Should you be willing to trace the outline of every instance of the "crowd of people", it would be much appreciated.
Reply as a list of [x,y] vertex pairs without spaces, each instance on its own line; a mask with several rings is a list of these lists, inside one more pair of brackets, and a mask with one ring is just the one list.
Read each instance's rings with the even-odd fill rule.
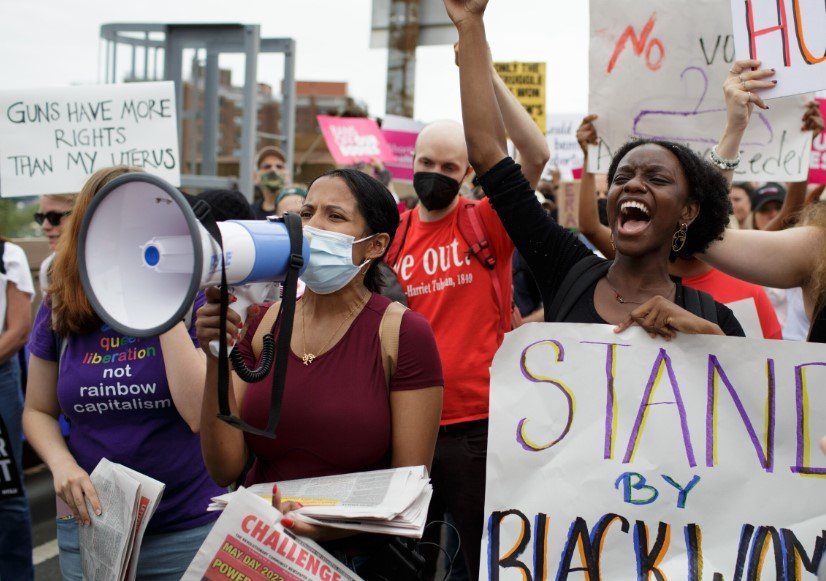
[[[81,223],[95,194],[112,179],[141,169],[122,166],[98,170],[76,195],[44,195],[34,216],[53,251],[40,267],[41,303],[32,321],[31,305],[36,289],[22,248],[0,238],[0,426],[12,442],[16,471],[22,475],[22,432],[51,471],[58,505],[57,534],[62,575],[67,579],[82,579],[78,531],[102,508],[89,474],[104,456],[160,480],[167,486],[139,553],[138,579],[179,579],[218,516],[205,510],[209,499],[238,484],[274,482],[274,504],[286,515],[281,524],[314,540],[366,579],[382,577],[375,563],[386,563],[387,537],[306,524],[289,516],[296,505],[281,500],[277,482],[399,466],[425,465],[435,488],[427,521],[453,526],[426,528],[421,578],[432,578],[440,552],[452,558],[453,578],[478,578],[483,527],[491,362],[506,333],[527,321],[611,324],[619,334],[634,324],[665,342],[679,334],[746,335],[729,304],[749,298],[754,301],[763,337],[826,343],[826,206],[820,201],[823,185],[731,182],[740,161],[740,144],[755,107],[765,108],[759,90],[775,86],[774,71],[753,60],[734,61],[724,86],[728,120],[707,160],[680,143],[644,139],[628,142],[614,154],[604,186],[589,172],[582,174],[578,233],[555,222],[557,180],[542,175],[550,154],[545,137],[493,69],[483,18],[487,0],[444,0],[460,35],[455,57],[460,73],[463,123],[436,121],[422,129],[415,146],[412,208],[392,192],[389,173],[376,161],[328,171],[307,185],[294,183],[283,150],[268,145],[256,157],[256,192],[251,205],[236,191],[201,193],[216,219],[260,219],[289,212],[300,216],[311,252],[299,286],[277,440],[243,432],[218,418],[219,361],[208,347],[226,329],[226,339],[253,369],[260,363],[263,333],[280,334],[280,296],[251,308],[246,323],[231,309],[223,322],[218,288],[200,292],[188,316],[164,334],[146,338],[122,337],[93,311],[79,279],[77,252]],[[32,579],[31,536],[25,491],[0,501],[0,579]],[[230,412],[262,430],[268,421],[273,370],[260,381],[246,382],[233,372],[228,383]],[[119,377],[147,387],[138,407],[117,406]],[[576,133],[587,162],[588,145],[598,141],[597,115],[588,115]],[[815,102],[802,110],[802,130],[818,134],[825,125]],[[90,353],[109,355],[110,364],[90,364]],[[24,406],[20,388],[22,367],[28,370]],[[68,441],[59,426],[61,414],[71,425]],[[516,160],[508,154],[506,136],[514,144]],[[28,340],[28,362],[17,356]],[[92,405],[105,395],[109,406]]]

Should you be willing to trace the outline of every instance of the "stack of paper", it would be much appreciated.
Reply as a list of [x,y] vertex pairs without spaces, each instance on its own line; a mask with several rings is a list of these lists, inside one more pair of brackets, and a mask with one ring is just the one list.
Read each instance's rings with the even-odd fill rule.
[[[291,512],[290,516],[303,522],[337,528],[418,538],[422,537],[432,492],[432,488],[425,466],[416,466],[290,481],[277,483],[284,502],[289,501],[301,503],[303,507]],[[248,490],[266,500],[271,501],[273,482],[253,485]],[[232,493],[213,498],[208,510],[223,510]]]
[[165,485],[158,481],[122,465],[110,462],[103,457],[90,476],[101,504],[102,515],[96,516],[87,498],[86,504],[91,520],[91,527],[79,527],[81,560],[84,580],[134,580],[143,536],[149,521],[160,501]]
[[183,577],[182,581],[272,580],[285,581],[362,581],[359,577],[312,540],[295,535],[281,525],[282,514],[268,503],[242,487],[236,491],[230,494],[225,509],[214,525]]

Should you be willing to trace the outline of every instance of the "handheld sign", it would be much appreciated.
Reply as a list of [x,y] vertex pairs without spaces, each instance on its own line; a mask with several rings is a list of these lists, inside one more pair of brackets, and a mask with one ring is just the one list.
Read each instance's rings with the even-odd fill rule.
[[609,325],[559,324],[528,324],[506,335],[492,365],[484,532],[480,578],[493,580],[556,579],[664,580],[737,579],[814,580],[824,556],[826,537],[826,460],[816,444],[826,430],[826,346],[819,344],[682,334],[670,342],[650,338],[639,326],[617,335]]
[[816,0],[730,0],[736,52],[740,59],[761,59],[763,68],[776,68],[777,87],[765,91],[762,96],[769,99],[826,89],[826,3]]
[[180,182],[180,170],[174,90],[173,82],[151,82],[0,92],[0,195],[6,197],[78,192],[90,175],[101,168],[116,165],[128,165],[140,167],[177,186]]
[[584,159],[582,151],[576,138],[576,132],[585,114],[552,114],[548,124],[546,136],[550,151],[550,158],[546,166],[546,172],[556,168],[561,172],[563,179],[572,179],[573,171],[582,168]]
[[415,146],[418,135],[425,124],[408,118],[391,115],[386,115],[383,119],[381,131],[395,158],[392,162],[384,163],[394,180],[412,182],[413,176],[413,163],[415,152]]
[[375,120],[367,118],[341,117],[318,115],[317,119],[329,151],[336,163],[342,165],[351,164],[362,161],[368,162],[377,159],[384,163],[394,161],[394,156]]
[[[591,0],[590,97],[589,113],[598,114],[600,118],[595,122],[601,141],[589,149],[589,170],[606,174],[613,154],[628,139],[647,138],[668,140],[686,144],[703,157],[716,144],[726,124],[726,110],[722,86],[735,59],[734,40],[731,34],[729,0],[699,0],[689,3],[679,0]],[[808,173],[811,133],[800,130],[806,98],[801,95],[771,101],[768,112],[756,108],[741,145],[742,162],[734,174],[737,181],[803,181]]]
[[511,92],[530,115],[540,129],[544,133],[547,127],[546,116],[546,63],[540,62],[495,62],[494,67],[500,77]]

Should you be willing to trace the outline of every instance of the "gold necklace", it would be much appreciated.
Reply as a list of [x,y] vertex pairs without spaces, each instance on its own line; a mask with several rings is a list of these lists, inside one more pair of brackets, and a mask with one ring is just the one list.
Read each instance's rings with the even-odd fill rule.
[[[606,273],[605,279],[606,283],[609,287],[615,296],[616,301],[621,304],[628,304],[641,305],[645,303],[641,302],[626,300],[611,283],[608,279],[608,275]],[[669,289],[668,294],[669,294],[675,289],[676,285],[674,282]],[[658,296],[656,292],[654,296]]]
[[319,355],[323,354],[333,339],[341,328],[353,315],[360,308],[366,303],[370,296],[369,293],[366,298],[359,300],[342,320],[328,339],[322,348],[315,354],[307,352],[306,343],[305,307],[302,304],[302,347],[303,351],[302,360],[305,366],[309,366]]

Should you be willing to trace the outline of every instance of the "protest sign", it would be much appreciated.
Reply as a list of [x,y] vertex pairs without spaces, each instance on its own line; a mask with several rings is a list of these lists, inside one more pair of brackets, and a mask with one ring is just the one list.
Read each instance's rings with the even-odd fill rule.
[[381,130],[396,160],[385,163],[385,167],[390,173],[394,180],[412,182],[413,176],[413,160],[416,140],[424,124],[409,118],[391,115],[387,115],[383,119]]
[[393,161],[394,157],[375,120],[367,118],[339,117],[318,115],[317,119],[329,151],[337,164],[344,165],[353,164],[360,161],[369,162],[376,159],[385,163]]
[[546,116],[546,88],[545,63],[537,62],[496,62],[494,67],[502,80],[519,101],[539,127],[541,131],[545,131],[547,127]]
[[559,188],[556,193],[556,204],[558,213],[557,220],[559,224],[568,229],[578,231],[579,229],[579,213],[580,181],[564,181],[560,183]]
[[557,168],[565,179],[572,179],[573,171],[583,166],[584,156],[576,138],[576,132],[584,116],[577,114],[552,114],[548,124],[546,136],[550,152],[550,157],[546,167],[546,172]]
[[763,98],[774,98],[826,89],[826,7],[826,3],[819,0],[730,0],[736,54],[741,59],[750,58],[760,60],[763,67],[776,69],[777,87],[766,90]]
[[[812,146],[809,179],[809,183],[818,184],[826,183],[826,132],[821,132],[819,136],[813,140]],[[817,99],[821,113],[826,120],[826,99]]]
[[[606,174],[614,151],[631,138],[665,139],[685,144],[704,156],[719,139],[726,124],[725,106],[722,85],[735,58],[728,0],[699,0],[689,3],[678,0],[592,0],[591,5],[590,86],[590,113],[599,115],[596,125],[601,141],[589,149],[589,169]],[[811,133],[800,130],[806,97],[801,95],[773,100],[768,111],[755,108],[741,145],[742,162],[736,172],[735,180],[784,181],[803,181],[808,173]]]
[[2,416],[0,416],[0,501],[6,499],[18,497],[23,495],[23,488],[15,459],[12,452],[16,444],[12,439],[11,435],[7,428]]
[[508,334],[492,365],[482,579],[608,579],[615,581],[646,579],[814,579],[826,544],[826,462],[816,443],[826,431],[826,348],[817,344],[682,334],[670,342],[651,338],[637,326],[617,336],[610,325],[558,324],[528,324]]
[[66,88],[0,92],[0,194],[5,197],[78,192],[91,174],[101,168],[121,164],[141,167],[175,185],[180,184],[180,172],[174,87],[172,82],[153,82],[70,87]]

